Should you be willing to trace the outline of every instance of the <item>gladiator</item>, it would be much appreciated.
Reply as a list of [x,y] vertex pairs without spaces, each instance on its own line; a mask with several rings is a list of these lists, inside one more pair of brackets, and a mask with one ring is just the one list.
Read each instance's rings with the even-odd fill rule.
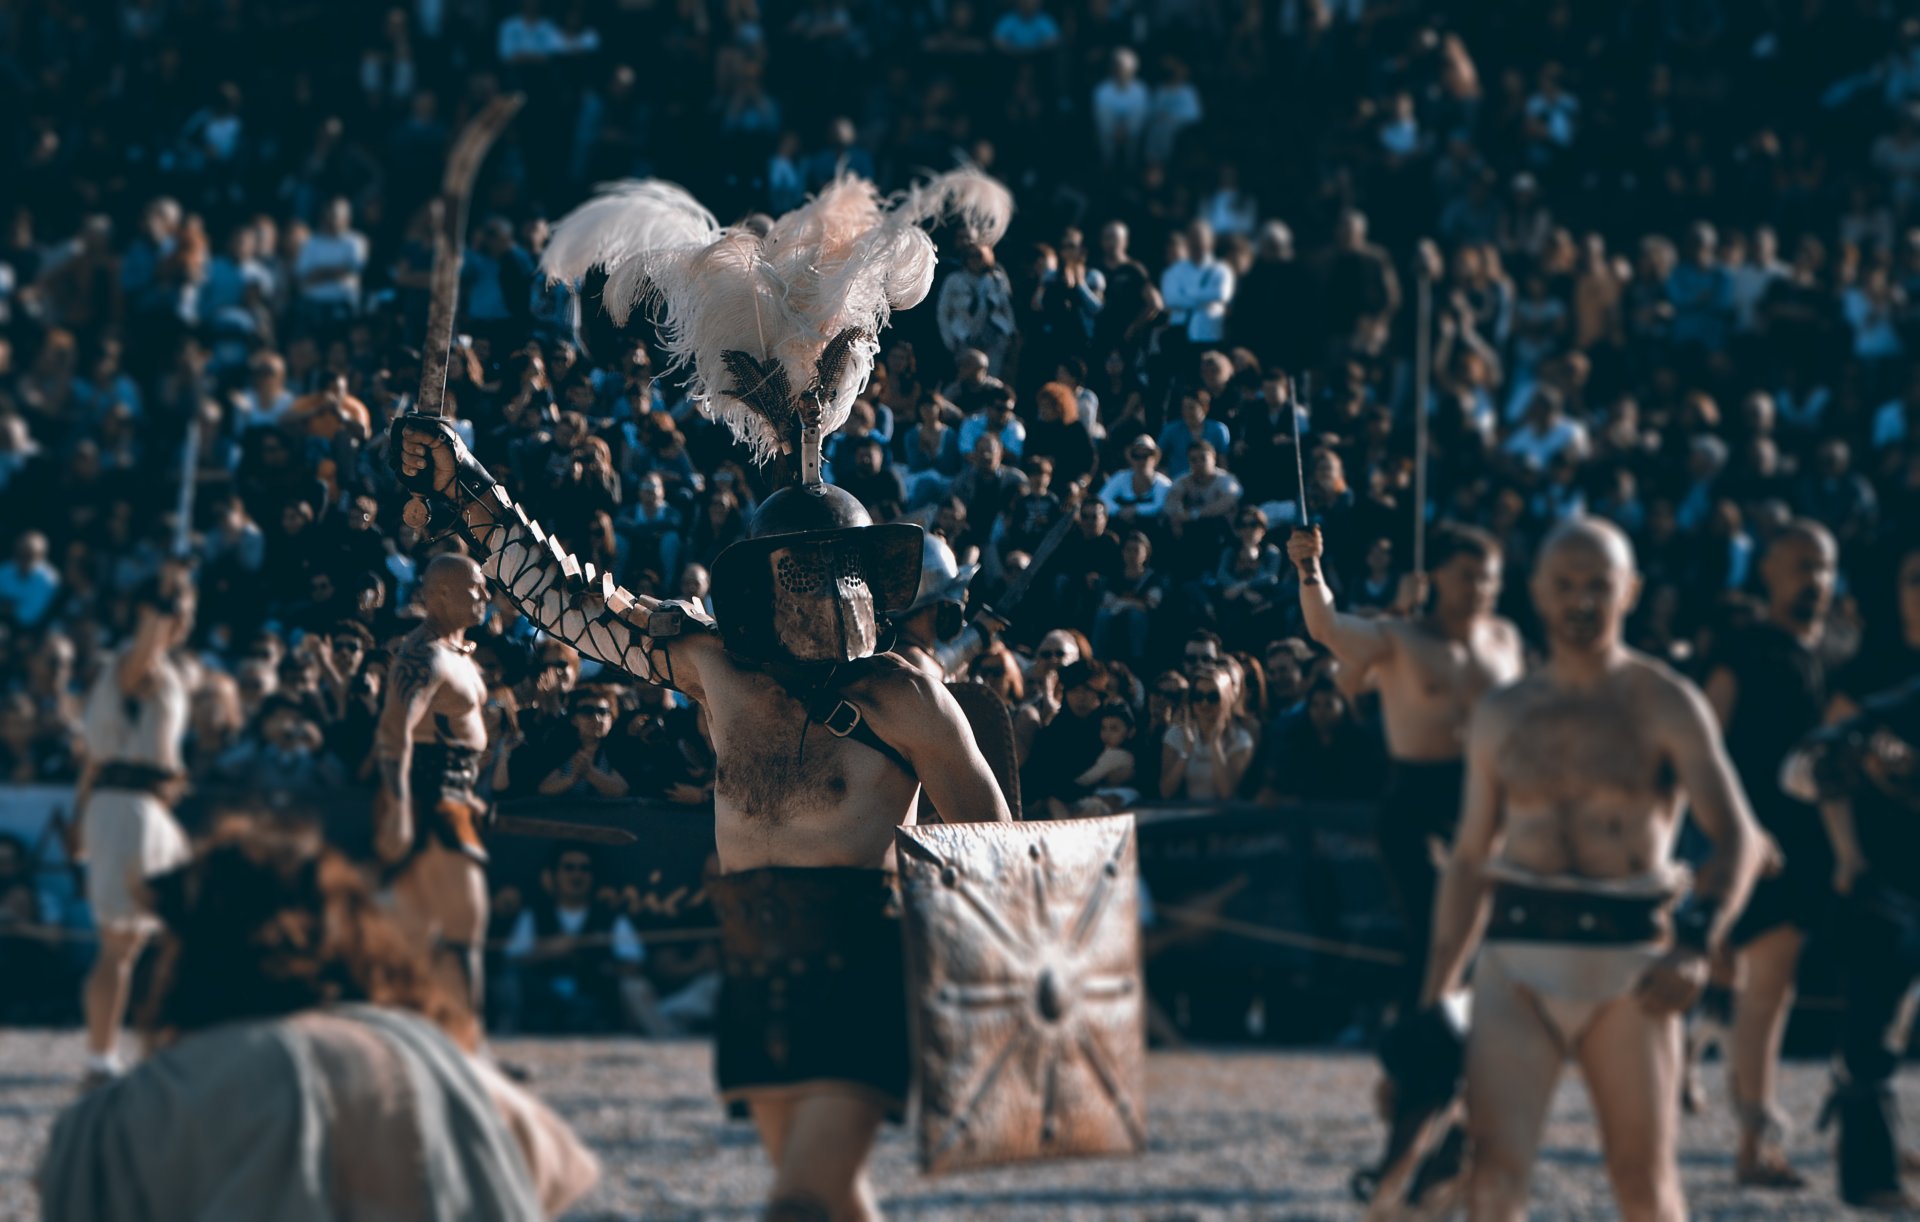
[[1756,887],[1716,974],[1719,982],[1735,985],[1728,1052],[1730,1082],[1740,1124],[1735,1174],[1742,1185],[1779,1189],[1801,1188],[1805,1180],[1785,1159],[1776,1090],[1781,1047],[1792,1004],[1800,953],[1808,936],[1830,927],[1835,859],[1815,808],[1784,791],[1779,782],[1780,764],[1797,740],[1823,723],[1829,704],[1821,646],[1838,570],[1838,548],[1826,527],[1808,519],[1791,522],[1768,545],[1757,567],[1767,596],[1764,618],[1730,633],[1710,661],[1704,690],[1723,729],[1725,743],[1762,829],[1772,842],[1772,865]]
[[1850,867],[1837,875],[1836,949],[1841,968],[1843,999],[1840,1045],[1832,1091],[1822,1119],[1836,1121],[1836,1177],[1840,1198],[1851,1207],[1881,1210],[1914,1210],[1920,1203],[1900,1184],[1904,1158],[1897,1142],[1899,1118],[1893,1083],[1911,1026],[1902,1012],[1920,975],[1920,679],[1862,699],[1853,715],[1808,735],[1789,756],[1782,770],[1782,787],[1804,801],[1817,803],[1837,856]]
[[442,554],[427,567],[419,595],[425,618],[395,649],[374,747],[380,773],[374,808],[376,853],[385,867],[396,922],[430,957],[446,988],[469,1001],[475,1017],[483,1012],[484,937],[488,919],[487,856],[480,833],[485,804],[475,795],[480,757],[487,744],[483,713],[488,691],[464,634],[483,619],[489,592],[477,564],[465,555]]
[[[1640,591],[1631,545],[1616,526],[1581,517],[1556,528],[1542,546],[1530,589],[1550,644],[1545,667],[1485,697],[1468,726],[1466,790],[1458,833],[1440,885],[1423,1006],[1428,1014],[1462,981],[1477,949],[1471,987],[1472,1026],[1463,1051],[1466,1114],[1471,1143],[1467,1204],[1474,1219],[1525,1218],[1529,1179],[1561,1068],[1570,1058],[1580,1065],[1596,1113],[1607,1170],[1623,1218],[1676,1220],[1686,1215],[1675,1155],[1682,1059],[1682,1016],[1707,982],[1710,953],[1724,942],[1760,867],[1763,843],[1705,698],[1687,679],[1621,643],[1622,625]],[[1685,808],[1712,849],[1691,877],[1670,858]]]
[[1501,588],[1502,558],[1498,543],[1479,530],[1451,525],[1435,530],[1430,540],[1431,575],[1408,577],[1403,584],[1401,605],[1411,613],[1403,617],[1363,617],[1337,611],[1321,565],[1324,546],[1318,526],[1292,532],[1288,554],[1298,570],[1302,611],[1309,634],[1332,653],[1354,682],[1378,688],[1392,768],[1376,832],[1407,933],[1408,960],[1400,1000],[1410,1003],[1421,988],[1436,882],[1432,842],[1451,843],[1458,817],[1464,772],[1462,733],[1474,704],[1490,689],[1518,679],[1524,667],[1523,645],[1514,624],[1493,613]]
[[118,1049],[136,959],[159,927],[141,881],[184,863],[192,854],[188,839],[170,810],[186,779],[181,752],[189,715],[187,670],[177,655],[190,637],[195,611],[195,591],[187,568],[172,563],[136,594],[137,626],[129,642],[106,660],[89,693],[84,718],[88,760],[76,791],[76,814],[87,871],[87,898],[100,931],[100,948],[83,990],[87,1053],[86,1087],[101,1086],[124,1071]]
[[[716,755],[715,830],[721,873],[708,887],[722,926],[725,969],[716,1052],[721,1097],[749,1109],[776,1173],[768,1217],[858,1219],[876,1216],[865,1166],[882,1121],[903,1116],[910,1074],[905,992],[894,887],[894,828],[911,823],[922,787],[939,808],[994,822],[1009,818],[1000,789],[945,685],[893,653],[873,653],[878,615],[905,609],[918,584],[919,527],[872,527],[855,498],[828,484],[784,489],[761,503],[747,539],[715,565],[716,626],[702,622],[687,608],[642,596],[548,598],[559,565],[513,512],[497,512],[496,487],[445,427],[414,417],[404,425],[401,470],[408,477],[431,471],[435,492],[455,500],[486,575],[540,623],[601,663],[685,694],[705,709]],[[838,579],[798,581],[801,570]],[[887,570],[907,578],[882,584]]]

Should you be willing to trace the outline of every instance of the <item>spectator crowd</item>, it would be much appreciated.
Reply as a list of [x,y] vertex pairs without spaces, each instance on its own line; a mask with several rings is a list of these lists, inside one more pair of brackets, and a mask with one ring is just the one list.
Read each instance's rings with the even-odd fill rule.
[[[1424,0],[419,0],[395,6],[230,0],[27,1],[0,12],[0,78],[15,144],[0,209],[0,763],[9,785],[73,781],[85,687],[130,625],[132,593],[174,556],[188,559],[200,590],[188,756],[193,782],[288,806],[315,789],[366,786],[389,646],[412,625],[416,578],[439,542],[411,531],[385,457],[387,424],[415,401],[428,299],[432,200],[451,135],[502,90],[529,99],[485,165],[474,197],[447,403],[468,446],[555,536],[633,590],[702,601],[715,555],[742,535],[765,478],[662,370],[645,322],[615,331],[592,282],[547,285],[537,269],[550,224],[604,181],[652,175],[683,183],[727,221],[785,210],[840,173],[900,189],[920,171],[976,163],[1014,190],[1015,227],[994,250],[947,241],[933,296],[882,335],[883,359],[828,453],[832,477],[883,519],[916,519],[982,568],[973,593],[992,604],[1063,515],[1073,524],[1003,635],[969,667],[1012,711],[1030,816],[1171,801],[1369,801],[1385,772],[1374,699],[1307,639],[1283,542],[1303,510],[1326,533],[1328,574],[1343,607],[1404,612],[1417,518],[1482,526],[1505,551],[1503,611],[1531,633],[1525,583],[1535,542],[1568,514],[1603,514],[1632,534],[1645,578],[1630,642],[1699,677],[1755,608],[1766,544],[1794,518],[1823,522],[1840,544],[1839,594],[1821,646],[1838,690],[1862,696],[1920,668],[1920,22],[1889,0],[1633,0],[1496,5]],[[712,800],[713,762],[696,707],[600,672],[497,601],[473,639],[490,690],[484,784],[496,797],[622,798],[697,807]],[[696,1011],[705,965],[641,949],[635,900],[578,852],[551,861],[534,896],[503,896],[498,936],[522,972],[511,1003],[533,1023],[675,1026]],[[0,961],[50,969],[18,930],[58,921],[22,874],[28,845],[0,841]],[[590,997],[551,965],[555,937],[594,930]],[[1416,406],[1427,403],[1426,505],[1414,504]]]

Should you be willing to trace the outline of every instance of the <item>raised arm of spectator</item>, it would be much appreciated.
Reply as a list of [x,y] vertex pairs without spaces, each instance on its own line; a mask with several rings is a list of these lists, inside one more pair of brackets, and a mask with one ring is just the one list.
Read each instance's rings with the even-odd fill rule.
[[416,418],[405,421],[397,459],[403,479],[431,471],[434,495],[450,501],[459,517],[459,528],[489,583],[504,593],[529,620],[587,657],[646,682],[681,690],[697,701],[704,700],[699,675],[701,662],[720,648],[710,622],[695,608],[629,592],[568,553],[520,508],[441,421]]
[[1359,678],[1390,655],[1394,644],[1391,632],[1382,621],[1338,612],[1334,606],[1334,598],[1321,567],[1323,544],[1318,526],[1293,531],[1288,542],[1288,552],[1298,571],[1302,614],[1309,633],[1315,641],[1327,647],[1346,670]]

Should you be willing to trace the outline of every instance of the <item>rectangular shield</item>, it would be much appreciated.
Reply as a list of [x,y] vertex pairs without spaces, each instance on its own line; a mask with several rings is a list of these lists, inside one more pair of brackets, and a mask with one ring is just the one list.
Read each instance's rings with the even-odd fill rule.
[[915,1067],[917,1132],[921,1168],[928,1174],[1006,1163],[1081,1156],[1137,1154],[1145,1147],[1145,1034],[1134,819],[1124,816],[1039,823],[950,824],[897,830]]

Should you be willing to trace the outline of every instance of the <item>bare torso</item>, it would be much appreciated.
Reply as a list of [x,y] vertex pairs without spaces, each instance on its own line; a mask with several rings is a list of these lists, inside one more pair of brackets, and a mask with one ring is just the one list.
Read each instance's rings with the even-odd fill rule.
[[1384,621],[1394,649],[1372,668],[1371,679],[1379,691],[1386,737],[1391,757],[1413,763],[1455,760],[1462,756],[1469,713],[1487,692],[1518,680],[1524,671],[1524,652],[1518,630],[1504,618],[1486,617],[1476,622],[1467,640],[1450,639],[1425,619]]
[[1489,760],[1504,814],[1499,860],[1532,874],[1623,880],[1664,868],[1677,829],[1681,803],[1674,765],[1661,743],[1661,722],[1672,702],[1667,688],[1678,680],[1651,661],[1633,655],[1592,687],[1575,689],[1559,684],[1548,673],[1538,673],[1490,696],[1487,702]]
[[485,682],[471,655],[471,646],[460,647],[444,637],[430,636],[425,628],[416,629],[405,639],[395,657],[395,681],[399,681],[402,668],[426,668],[439,680],[427,709],[412,728],[413,743],[443,743],[481,751],[488,745],[483,712],[487,697]]
[[[771,866],[885,868],[893,866],[893,829],[912,823],[919,782],[899,765],[864,744],[840,738],[808,718],[805,706],[767,673],[738,664],[709,637],[678,642],[676,652],[697,650],[700,691],[687,693],[707,708],[716,760],[716,845],[723,873]],[[876,711],[889,701],[903,698],[909,664],[890,657],[863,665],[863,675],[843,688],[840,696],[857,706],[885,741],[887,718]]]

